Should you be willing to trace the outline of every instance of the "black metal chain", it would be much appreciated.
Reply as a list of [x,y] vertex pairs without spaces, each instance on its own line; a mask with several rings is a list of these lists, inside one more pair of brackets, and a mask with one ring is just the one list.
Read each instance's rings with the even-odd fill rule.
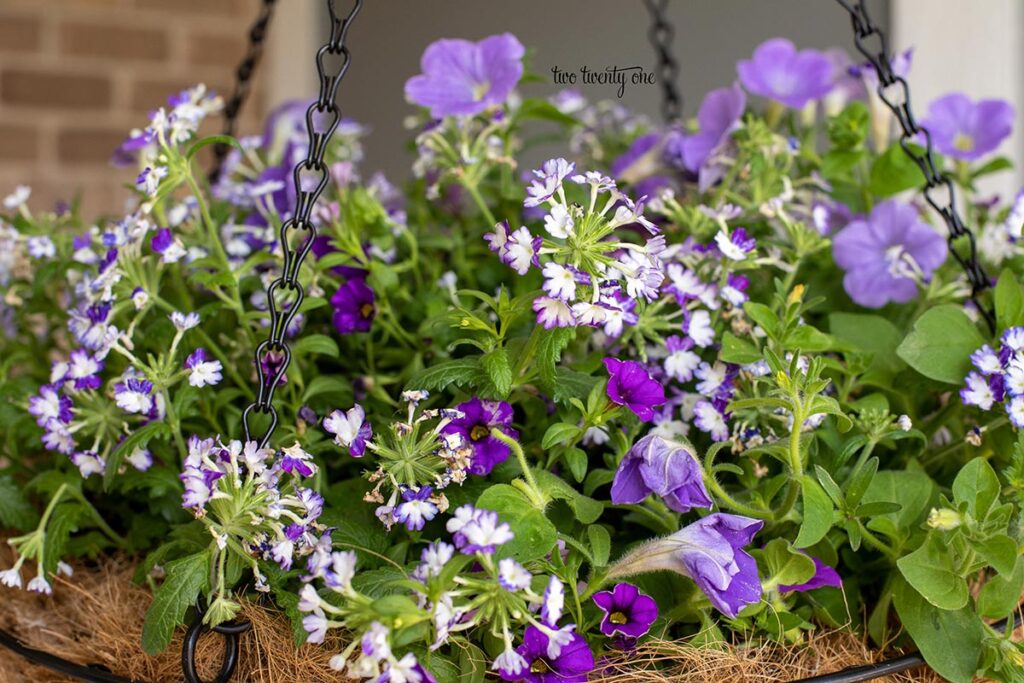
[[[364,0],[356,0],[349,14],[341,19],[336,12],[333,0],[326,0],[331,22],[330,37],[317,53],[316,61],[320,84],[318,97],[308,108],[306,115],[309,144],[307,157],[296,165],[293,175],[296,192],[295,213],[281,226],[279,240],[284,259],[281,274],[267,288],[267,300],[270,317],[269,335],[255,350],[255,362],[259,384],[256,399],[243,411],[242,422],[246,441],[256,440],[261,448],[266,447],[277,425],[278,417],[273,404],[273,396],[291,361],[291,352],[286,340],[287,331],[299,310],[304,298],[304,290],[299,281],[300,268],[318,233],[310,218],[314,205],[328,182],[329,173],[323,158],[329,141],[341,118],[341,114],[335,100],[339,85],[351,63],[349,51],[345,44],[346,36],[352,21],[362,7]],[[249,419],[254,411],[269,415],[270,423],[260,438],[254,439]]]
[[673,54],[672,45],[675,31],[667,15],[669,0],[643,0],[651,16],[652,23],[647,35],[656,52],[658,76],[662,89],[662,115],[665,123],[674,123],[682,117],[683,99],[677,87],[680,68]]
[[[260,12],[248,31],[249,43],[247,52],[235,71],[236,78],[235,89],[230,99],[226,101],[224,109],[224,123],[222,134],[234,137],[238,118],[251,88],[251,80],[262,55],[264,43],[275,6],[276,0],[262,0]],[[209,176],[210,184],[214,183],[219,179],[225,159],[230,149],[230,145],[226,143],[219,143],[213,147],[215,161]]]
[[[995,330],[993,311],[979,301],[979,295],[992,284],[978,258],[975,235],[964,223],[957,208],[957,194],[953,181],[939,169],[935,163],[930,133],[916,122],[911,106],[909,85],[903,77],[894,73],[887,39],[884,33],[871,19],[864,0],[836,0],[850,14],[856,48],[871,64],[878,76],[878,95],[895,116],[901,128],[900,143],[903,150],[921,170],[925,178],[925,184],[922,190],[927,203],[943,217],[948,229],[947,241],[950,250],[964,271],[971,287],[970,299],[986,322],[991,332]],[[925,145],[923,151],[913,143],[920,136],[924,137]],[[966,247],[959,241],[966,237]]]

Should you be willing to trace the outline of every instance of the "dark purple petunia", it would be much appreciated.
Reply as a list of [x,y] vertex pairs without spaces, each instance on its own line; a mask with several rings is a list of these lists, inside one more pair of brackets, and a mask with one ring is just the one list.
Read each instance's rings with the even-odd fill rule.
[[780,37],[766,41],[757,47],[751,59],[740,61],[737,65],[737,72],[744,88],[751,93],[772,99],[792,108],[800,109],[809,102],[822,98],[830,92],[834,84],[834,65],[827,55],[817,50],[809,49],[798,51],[791,41]]
[[617,469],[611,488],[611,501],[616,504],[633,504],[641,502],[652,493],[660,496],[671,510],[684,513],[695,507],[709,508],[713,505],[704,485],[702,469],[692,451],[684,444],[673,442],[652,434],[642,438],[631,447]]
[[654,599],[640,592],[636,586],[628,583],[619,583],[610,591],[603,591],[594,594],[593,601],[605,613],[600,625],[601,632],[608,636],[619,635],[635,639],[646,634],[658,616],[658,607]]
[[488,37],[476,43],[459,39],[441,39],[428,46],[421,59],[421,74],[410,78],[405,85],[406,98],[411,102],[430,109],[431,116],[438,118],[454,115],[476,115],[490,107],[502,104],[522,77],[525,49],[518,39],[509,33]]
[[610,375],[606,391],[607,395],[611,401],[619,405],[625,405],[643,421],[647,422],[654,418],[654,407],[661,405],[665,402],[664,386],[653,379],[641,363],[634,361],[623,361],[613,358],[605,358],[604,363]]
[[829,587],[842,588],[842,580],[837,571],[830,566],[825,564],[816,557],[812,557],[815,567],[815,574],[805,583],[794,585],[778,585],[779,592],[802,591],[808,591],[823,587]]
[[510,447],[491,435],[491,428],[498,428],[505,434],[514,439],[518,438],[518,432],[511,428],[513,414],[511,405],[503,401],[491,401],[474,398],[458,405],[455,409],[463,413],[464,417],[450,421],[442,430],[443,433],[459,433],[473,449],[473,456],[467,472],[476,475],[488,475],[496,465],[506,460],[510,453]]
[[1003,140],[1013,131],[1014,109],[1006,100],[988,99],[975,102],[962,93],[951,93],[931,102],[927,115],[921,122],[921,126],[930,133],[932,141],[938,152],[965,161],[973,161],[996,150]]
[[558,657],[552,658],[548,656],[548,636],[531,624],[525,630],[523,642],[516,650],[526,661],[526,668],[518,673],[513,673],[502,668],[500,672],[502,679],[509,681],[525,681],[529,683],[586,683],[589,674],[594,668],[594,657],[584,638],[576,633],[571,633],[571,640],[562,647]]
[[337,290],[330,300],[331,304],[334,309],[332,319],[335,329],[342,335],[369,331],[376,312],[374,291],[361,279],[350,279]]

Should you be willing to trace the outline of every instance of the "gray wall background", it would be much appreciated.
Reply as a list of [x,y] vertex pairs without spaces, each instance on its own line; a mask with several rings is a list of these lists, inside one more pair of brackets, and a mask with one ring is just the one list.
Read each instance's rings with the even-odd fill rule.
[[[403,128],[403,120],[412,110],[402,95],[405,80],[419,72],[419,58],[426,46],[439,37],[477,39],[504,31],[513,32],[532,53],[531,69],[550,80],[550,67],[575,70],[584,65],[600,70],[609,65],[654,67],[654,53],[648,41],[649,16],[641,0],[368,0],[349,36],[354,61],[338,96],[344,112],[374,129],[367,142],[367,172],[380,168],[396,179],[408,176],[411,159],[405,147],[410,132]],[[853,55],[852,37],[848,15],[832,0],[670,0],[669,13],[676,28],[675,51],[681,65],[680,87],[686,99],[685,115],[693,115],[705,92],[735,80],[735,61],[750,55],[758,44],[769,37],[787,36],[800,47],[843,47]],[[299,56],[300,69],[284,63],[291,73],[279,96],[313,92],[306,77],[295,77],[305,68],[312,78],[312,66],[306,57],[314,48],[311,35],[308,45],[294,40],[289,48]],[[659,117],[659,85],[629,87],[623,101],[636,110]],[[615,96],[613,86],[577,86],[591,100]],[[870,6],[877,22],[888,25],[889,0],[876,0]],[[547,83],[526,85],[527,94],[550,95],[561,88]],[[326,16],[320,16],[320,26],[326,25]]]

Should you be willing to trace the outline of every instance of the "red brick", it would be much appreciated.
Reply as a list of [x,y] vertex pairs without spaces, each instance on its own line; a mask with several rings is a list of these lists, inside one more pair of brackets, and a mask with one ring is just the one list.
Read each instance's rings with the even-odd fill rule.
[[238,9],[233,2],[226,0],[132,0],[130,4],[141,9],[152,10],[162,10],[180,16],[187,14],[206,15],[230,15]]
[[0,19],[0,50],[6,53],[15,52],[33,52],[38,50],[40,44],[41,22],[39,18],[35,17],[1,14]]
[[98,57],[121,60],[162,60],[168,57],[168,39],[163,31],[151,28],[118,26],[103,24],[76,22],[64,22],[60,28],[60,43],[62,52],[72,55]]
[[0,161],[31,161],[36,159],[38,154],[38,131],[30,126],[0,124]]
[[202,33],[189,35],[187,55],[190,63],[199,65],[224,67],[233,70],[245,55],[248,45],[246,40],[241,39],[236,36],[228,37],[222,34]]
[[49,109],[74,108],[102,109],[109,107],[111,100],[111,83],[107,78],[93,75],[80,75],[63,72],[38,69],[8,68],[0,75],[0,93],[5,104],[16,105],[33,105]]
[[58,159],[63,162],[106,164],[114,151],[126,137],[126,131],[119,129],[91,128],[73,128],[60,131],[57,140]]

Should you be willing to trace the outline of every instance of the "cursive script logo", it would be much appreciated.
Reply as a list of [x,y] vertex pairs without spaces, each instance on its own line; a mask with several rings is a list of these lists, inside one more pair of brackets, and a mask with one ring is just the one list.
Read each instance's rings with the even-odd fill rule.
[[627,85],[653,85],[656,81],[655,74],[639,66],[622,67],[616,66],[606,66],[603,70],[593,69],[587,66],[582,66],[577,70],[564,70],[556,66],[551,68],[553,82],[557,85],[617,85],[616,94],[619,99],[624,96]]

